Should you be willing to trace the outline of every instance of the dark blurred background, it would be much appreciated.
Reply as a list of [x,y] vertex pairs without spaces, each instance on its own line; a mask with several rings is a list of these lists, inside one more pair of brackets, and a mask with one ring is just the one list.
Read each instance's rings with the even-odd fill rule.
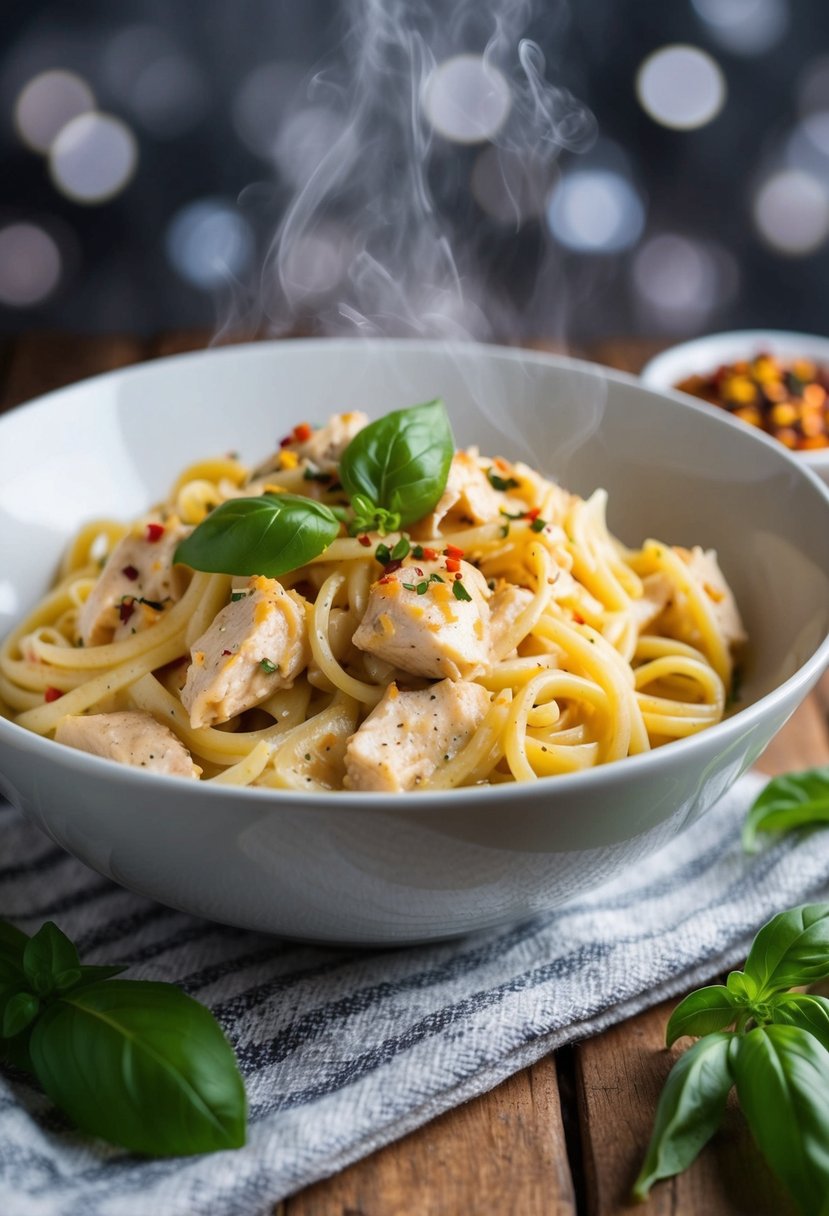
[[[430,142],[424,172],[436,233],[465,246],[460,271],[474,264],[477,289],[493,302],[487,334],[526,338],[564,330],[571,339],[623,334],[678,335],[747,325],[827,332],[829,325],[829,4],[814,0],[573,0],[569,5],[502,0],[459,20],[457,4],[434,4],[424,25],[424,0],[395,1],[383,10],[404,36],[409,14],[427,54],[412,102],[415,127]],[[336,306],[371,196],[357,193],[305,216],[299,243],[282,230],[281,275],[289,258],[291,287],[271,308],[272,242],[298,191],[306,190],[327,153],[352,156],[358,178],[364,147],[343,140],[366,37],[380,0],[339,4],[331,0],[143,0],[6,3],[0,64],[0,328],[154,332],[168,327],[250,325],[276,329],[350,311]],[[501,13],[543,53],[549,92],[539,99],[516,51],[502,43],[487,57],[487,40]],[[588,109],[574,138],[547,139],[541,110],[563,88]],[[387,25],[377,51],[401,70]],[[520,128],[535,98],[535,126]],[[378,211],[394,209],[378,186]]]

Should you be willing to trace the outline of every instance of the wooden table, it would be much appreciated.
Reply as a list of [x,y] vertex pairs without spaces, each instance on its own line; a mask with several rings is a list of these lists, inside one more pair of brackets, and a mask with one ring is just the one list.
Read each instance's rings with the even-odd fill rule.
[[[737,1110],[730,1110],[724,1125],[689,1172],[656,1188],[645,1205],[628,1205],[627,1197],[647,1142],[658,1093],[677,1053],[661,1048],[671,1002],[631,1019],[594,1038],[563,1049],[367,1159],[281,1203],[273,1216],[471,1216],[514,1213],[520,1216],[603,1216],[628,1211],[650,1216],[794,1216],[794,1211],[754,1148]],[[182,333],[151,339],[32,334],[0,341],[0,410],[80,378],[143,360],[205,346],[204,334]],[[767,749],[759,765],[769,774],[829,762],[829,684],[826,680]],[[584,353],[598,361],[635,372],[658,344],[626,341],[597,344]]]

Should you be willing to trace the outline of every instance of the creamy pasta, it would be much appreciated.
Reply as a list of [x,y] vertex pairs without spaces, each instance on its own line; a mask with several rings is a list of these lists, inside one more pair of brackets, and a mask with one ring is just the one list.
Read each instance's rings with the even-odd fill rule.
[[[183,471],[165,500],[132,525],[97,519],[81,529],[67,551],[56,585],[4,642],[0,654],[0,703],[6,716],[32,731],[123,763],[212,782],[294,790],[434,790],[553,777],[622,759],[705,729],[721,720],[732,683],[734,654],[746,639],[734,600],[711,551],[689,550],[651,539],[630,550],[608,532],[602,489],[582,500],[523,463],[456,450],[429,507],[419,518],[399,524],[400,510],[372,510],[340,482],[345,453],[369,420],[351,412],[316,428],[300,423],[262,467],[251,471],[233,456],[199,461]],[[331,529],[319,552],[275,576],[257,571],[193,569],[175,556],[227,519],[227,545],[264,512],[298,511],[281,546],[304,545],[306,515],[298,498],[320,506],[308,525]]]

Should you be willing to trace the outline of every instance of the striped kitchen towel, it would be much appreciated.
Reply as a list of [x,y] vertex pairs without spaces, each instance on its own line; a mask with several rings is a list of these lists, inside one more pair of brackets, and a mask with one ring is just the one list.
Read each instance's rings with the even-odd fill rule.
[[825,898],[829,889],[829,831],[775,843],[750,859],[740,853],[740,822],[760,783],[749,776],[689,831],[647,861],[557,912],[439,945],[389,950],[314,948],[207,923],[147,901],[104,880],[57,848],[5,804],[0,811],[0,915],[30,932],[51,918],[77,941],[87,961],[130,963],[130,977],[174,981],[213,1010],[233,1043],[246,1078],[251,1117],[248,1145],[240,1151],[174,1160],[143,1160],[72,1133],[41,1094],[18,1075],[0,1078],[0,1213],[17,1216],[266,1216],[275,1201],[373,1151],[517,1071],[563,1043],[582,1038],[713,975],[741,959],[756,928],[777,911],[799,902]]

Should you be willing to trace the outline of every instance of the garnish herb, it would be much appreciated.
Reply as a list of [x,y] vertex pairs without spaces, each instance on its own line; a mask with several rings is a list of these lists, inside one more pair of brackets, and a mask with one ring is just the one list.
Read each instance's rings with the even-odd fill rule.
[[472,598],[461,580],[455,580],[452,584],[452,590],[455,599],[461,601],[471,601]]
[[259,497],[231,499],[217,507],[176,549],[174,560],[203,571],[236,575],[260,575],[274,577],[305,564],[324,551],[339,533],[339,522],[328,507],[314,500],[295,495],[267,493]]
[[[386,535],[427,514],[444,490],[454,450],[454,440],[442,402],[436,401],[393,412],[367,426],[350,441],[340,458],[340,479],[351,506],[326,505],[300,495],[266,493],[256,498],[239,498],[220,504],[178,546],[173,560],[205,572],[274,577],[303,565],[323,552],[337,536],[342,522],[352,536],[373,531]],[[401,536],[393,550],[402,557],[409,552],[410,540]],[[311,468],[304,471],[305,480],[321,481],[329,476]],[[293,443],[299,434],[311,429],[302,423],[287,440]],[[378,547],[376,554],[381,563],[388,546]]]
[[547,525],[547,521],[537,516],[530,524],[531,531],[537,533],[541,533]]
[[232,1049],[209,1011],[172,984],[114,979],[124,967],[81,965],[75,945],[50,921],[31,937],[0,921],[0,1055],[4,1061],[33,1073],[47,1094],[81,1130],[138,1153],[156,1156],[182,1155],[241,1147],[246,1136],[246,1096]]
[[409,554],[411,547],[408,537],[402,535],[391,550],[391,560],[401,560]]
[[768,783],[750,808],[743,827],[742,840],[745,852],[757,851],[757,832],[780,833],[799,828],[829,823],[829,767],[819,767],[777,777]]
[[494,489],[505,492],[519,487],[519,481],[513,477],[504,478],[495,473],[491,467],[487,472],[488,478]]
[[248,592],[244,591],[239,591],[237,592],[232,592],[230,598],[231,602],[237,602],[242,599],[246,598]]
[[260,669],[267,674],[272,674],[277,671],[277,666],[273,662],[266,658],[263,658],[260,662]]
[[689,1166],[720,1124],[729,1092],[733,1085],[755,1140],[771,1167],[794,1197],[804,1216],[822,1216],[826,1211],[826,1197],[829,1192],[829,1000],[821,996],[787,990],[829,977],[829,904],[799,906],[775,917],[758,932],[742,971],[731,972],[725,985],[712,985],[692,993],[677,1006],[668,1023],[666,1038],[669,1047],[682,1035],[702,1036],[674,1065],[659,1100],[651,1142],[633,1192],[636,1198],[644,1199],[656,1181],[673,1176]]
[[357,498],[367,500],[377,508],[399,515],[400,526],[422,518],[437,502],[445,487],[454,450],[454,440],[442,401],[436,400],[425,404],[393,412],[369,424],[352,439],[342,454],[339,471],[340,479],[357,513]]
[[375,558],[380,564],[385,565],[389,563],[392,559],[392,553],[390,547],[381,541],[376,547],[375,552]]

